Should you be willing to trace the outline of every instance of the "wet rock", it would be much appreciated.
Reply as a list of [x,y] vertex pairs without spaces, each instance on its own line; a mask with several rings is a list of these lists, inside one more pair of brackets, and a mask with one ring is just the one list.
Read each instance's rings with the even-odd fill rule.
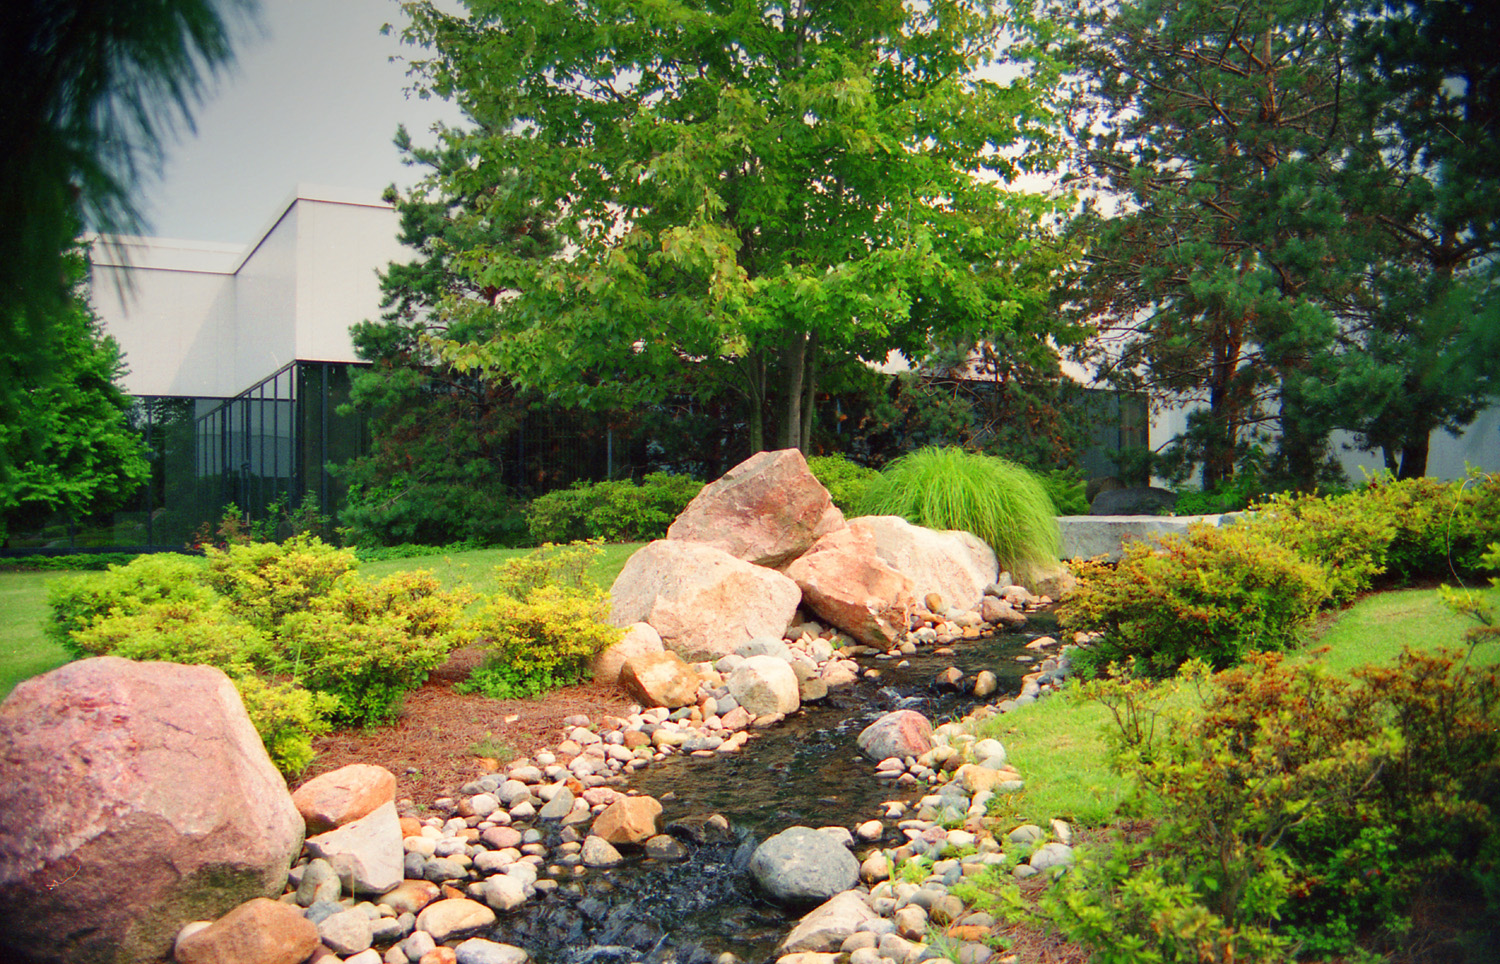
[[936,674],[933,685],[939,690],[955,691],[960,688],[963,678],[963,672],[955,667],[950,667]]
[[[703,489],[670,526],[667,538],[714,546],[737,558],[760,566],[777,567],[798,557],[823,535],[843,527],[845,521],[826,490],[809,471],[804,456],[795,449],[758,452]],[[785,623],[776,635],[785,631]]]
[[677,862],[688,859],[689,853],[687,848],[674,837],[668,834],[659,834],[648,839],[645,843],[645,851],[647,856],[656,860],[671,862]]
[[900,759],[921,756],[932,749],[931,733],[933,728],[927,718],[912,710],[897,710],[882,716],[860,733],[857,742],[859,748],[870,760],[881,761],[893,757]]
[[794,615],[802,594],[794,582],[779,572],[742,561],[718,549],[691,542],[658,540],[632,554],[611,588],[612,606],[610,621],[618,626],[645,621],[658,631],[666,648],[688,659],[716,659],[730,653],[743,642],[762,636],[780,637]]
[[472,938],[457,945],[455,952],[457,964],[525,964],[529,959],[527,952],[519,947],[478,938]]
[[596,834],[592,834],[583,841],[581,853],[581,860],[585,866],[602,868],[615,866],[622,862],[623,858],[619,851],[602,837]]
[[310,779],[293,793],[292,800],[305,821],[308,835],[321,833],[344,825],[368,814],[384,804],[394,802],[395,776],[384,767],[362,764],[352,764]]
[[730,692],[744,710],[757,716],[793,712],[800,707],[799,689],[796,675],[788,663],[775,657],[763,655],[747,658],[731,675],[728,682]]
[[913,582],[902,573],[880,561],[875,551],[874,539],[868,532],[844,528],[822,537],[808,551],[785,568],[785,572],[802,589],[803,603],[821,617],[866,645],[886,647],[899,639],[907,626],[913,606]]
[[612,844],[639,844],[658,833],[662,807],[658,801],[648,796],[620,797],[600,813],[593,826],[593,833]]
[[1010,629],[1017,629],[1026,625],[1029,620],[1023,613],[1019,612],[1006,600],[989,595],[984,595],[980,605],[980,615],[984,621]]
[[624,663],[619,675],[620,682],[627,692],[651,704],[674,708],[695,705],[701,678],[697,672],[674,651],[636,656]]
[[859,865],[847,848],[830,836],[812,828],[792,827],[772,837],[757,847],[750,861],[749,870],[760,886],[778,900],[790,903],[804,903],[822,901],[854,887],[858,883]]
[[403,849],[399,821],[394,803],[386,803],[367,815],[332,831],[309,838],[306,842],[308,852],[327,861],[355,894],[382,894],[396,887],[404,879]]
[[502,912],[513,910],[523,905],[527,899],[525,883],[520,877],[507,874],[498,874],[484,881],[483,898],[486,904],[495,911]]
[[424,909],[417,919],[417,928],[430,934],[434,940],[439,942],[484,928],[494,923],[496,915],[488,906],[466,898],[450,898],[435,902]]
[[218,918],[251,898],[279,894],[303,838],[304,824],[227,676],[209,667],[99,657],[74,662],[17,686],[0,708],[0,959],[133,962],[165,958],[185,923]]
[[176,964],[302,964],[319,944],[319,929],[291,906],[264,898],[257,898],[235,908],[223,917],[177,939],[173,953]]
[[972,690],[973,694],[976,698],[983,699],[995,693],[998,688],[998,679],[992,671],[982,670],[975,677]]

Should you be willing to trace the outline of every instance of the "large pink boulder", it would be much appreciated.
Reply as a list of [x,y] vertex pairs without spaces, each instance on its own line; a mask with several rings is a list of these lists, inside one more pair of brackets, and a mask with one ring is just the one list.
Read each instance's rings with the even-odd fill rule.
[[688,660],[717,659],[751,639],[764,636],[781,637],[792,619],[802,595],[795,582],[779,572],[747,563],[709,545],[673,540],[658,540],[637,551],[625,564],[611,589],[612,607],[610,621],[617,626],[648,622],[659,634],[665,647]]
[[811,549],[788,565],[784,571],[802,590],[804,604],[821,618],[848,633],[863,644],[885,648],[897,640],[907,629],[914,602],[912,580],[878,559],[873,536],[866,530],[846,527],[820,538]]
[[165,958],[184,923],[219,917],[249,899],[279,895],[303,838],[303,822],[227,676],[213,668],[100,657],[76,662],[19,685],[0,707],[0,922],[0,958],[119,964]]
[[866,516],[850,520],[849,527],[859,534],[867,534],[873,539],[878,560],[912,579],[914,598],[923,599],[930,593],[938,593],[946,606],[973,611],[979,607],[985,587],[993,583],[999,574],[998,562],[992,548],[971,533],[954,530],[938,531],[915,525],[898,516]]
[[878,762],[890,758],[918,757],[932,749],[931,735],[932,729],[930,721],[919,713],[909,710],[900,710],[885,714],[861,732],[857,738],[857,746],[870,759]]
[[758,453],[730,470],[718,480],[703,488],[672,524],[666,538],[715,546],[740,559],[761,566],[778,567],[806,551],[819,537],[844,526],[843,514],[834,506],[827,491],[811,473],[800,450],[791,449]]
[[304,819],[309,834],[318,834],[355,821],[394,799],[395,777],[388,769],[377,765],[351,764],[308,780],[293,793],[292,799]]

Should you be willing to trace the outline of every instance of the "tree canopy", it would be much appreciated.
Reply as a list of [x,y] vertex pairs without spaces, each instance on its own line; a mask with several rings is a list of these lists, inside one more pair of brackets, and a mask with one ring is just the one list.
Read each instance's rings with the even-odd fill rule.
[[428,180],[434,196],[481,198],[463,217],[494,224],[524,224],[539,214],[565,246],[554,259],[525,258],[503,243],[479,240],[453,252],[453,264],[478,289],[505,292],[494,298],[449,296],[442,309],[448,316],[493,315],[494,336],[480,341],[443,340],[444,357],[460,368],[495,371],[566,404],[632,405],[661,399],[692,369],[697,384],[729,387],[744,397],[752,449],[769,444],[765,413],[776,411],[777,445],[806,447],[818,381],[855,360],[883,361],[892,350],[920,358],[938,331],[953,334],[1045,325],[1045,300],[1061,257],[1045,234],[1052,201],[1006,190],[1020,172],[1048,167],[1050,77],[1045,68],[1003,83],[975,73],[1024,26],[1003,5],[975,0],[836,2],[832,0],[623,0],[467,0],[461,16],[428,2],[407,3],[405,38],[435,51],[413,67],[422,91],[455,100],[471,123],[438,133],[445,149],[459,150],[469,163]]

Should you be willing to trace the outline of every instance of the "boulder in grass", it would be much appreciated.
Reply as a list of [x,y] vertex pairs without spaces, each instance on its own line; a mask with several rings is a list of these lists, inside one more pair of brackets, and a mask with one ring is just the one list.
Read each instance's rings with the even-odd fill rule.
[[969,611],[978,609],[986,587],[994,582],[1000,570],[996,555],[987,544],[971,533],[954,530],[939,531],[915,525],[898,516],[863,516],[850,521],[850,528],[873,537],[878,560],[912,579],[914,596],[921,599],[935,592],[948,607]]
[[794,616],[802,595],[795,582],[780,573],[742,561],[717,548],[685,541],[658,540],[635,552],[626,563],[611,588],[612,606],[610,621],[619,627],[646,621],[660,634],[664,647],[691,661],[719,659],[749,640],[766,636],[781,638]]
[[365,816],[384,804],[394,802],[395,776],[384,767],[366,764],[352,764],[313,778],[302,785],[293,793],[292,798],[303,817],[309,834],[318,834],[346,824]]
[[802,554],[820,537],[845,525],[842,514],[833,504],[828,492],[811,473],[800,450],[788,450],[758,452],[703,489],[669,527],[667,539],[712,545],[741,560],[766,567],[778,567]]
[[921,714],[910,710],[897,710],[882,716],[860,733],[857,739],[857,746],[868,758],[877,762],[892,758],[903,759],[920,756],[932,749],[931,733],[932,729],[930,721]]
[[887,648],[901,637],[908,627],[914,603],[912,580],[878,559],[873,536],[866,530],[846,527],[821,538],[808,551],[788,565],[784,571],[802,590],[804,606],[865,645]]
[[101,657],[74,662],[17,686],[0,708],[0,960],[107,962],[155,961],[167,956],[184,924],[218,918],[250,899],[278,894],[303,840],[303,822],[227,676],[214,668]]

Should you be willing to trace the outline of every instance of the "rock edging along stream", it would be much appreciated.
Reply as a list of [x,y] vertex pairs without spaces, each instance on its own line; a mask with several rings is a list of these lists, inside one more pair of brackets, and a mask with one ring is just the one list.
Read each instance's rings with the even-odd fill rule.
[[[1021,827],[997,841],[981,820],[993,795],[1022,789],[1022,776],[1006,764],[1003,745],[967,732],[974,721],[1033,701],[1056,686],[1067,671],[1066,648],[1047,635],[1013,647],[1009,664],[1028,669],[1015,696],[938,726],[898,752],[875,748],[860,767],[838,766],[889,792],[926,790],[915,800],[887,799],[851,825],[809,828],[848,855],[850,876],[827,890],[769,898],[788,869],[756,855],[767,850],[751,829],[710,811],[664,820],[663,802],[677,810],[674,789],[647,796],[632,786],[658,777],[678,759],[698,763],[708,775],[743,753],[749,741],[790,728],[803,713],[751,715],[729,692],[725,680],[748,656],[737,653],[697,668],[703,678],[699,703],[678,709],[638,708],[624,718],[569,718],[557,746],[464,785],[457,795],[432,801],[433,817],[389,817],[379,834],[361,828],[375,813],[328,834],[344,837],[333,845],[315,836],[291,873],[282,904],[297,908],[318,928],[324,962],[419,964],[545,961],[602,964],[636,961],[726,964],[806,954],[846,954],[850,964],[907,964],[942,955],[981,964],[993,956],[994,919],[966,908],[948,889],[965,878],[996,871],[1026,876],[1071,861],[1067,827]],[[952,613],[916,630],[889,652],[835,646],[815,625],[795,628],[798,638],[785,641],[783,659],[813,663],[817,679],[842,678],[869,689],[905,671],[931,690],[991,696],[1000,684],[991,668],[967,674],[953,666],[929,678],[920,667],[963,661],[946,643],[993,639],[993,626]],[[853,700],[918,701],[882,688]],[[749,655],[783,654],[766,640],[746,644]],[[706,914],[715,921],[707,928],[691,923]],[[928,934],[942,934],[941,947],[927,942]],[[880,721],[910,712],[895,708]]]

